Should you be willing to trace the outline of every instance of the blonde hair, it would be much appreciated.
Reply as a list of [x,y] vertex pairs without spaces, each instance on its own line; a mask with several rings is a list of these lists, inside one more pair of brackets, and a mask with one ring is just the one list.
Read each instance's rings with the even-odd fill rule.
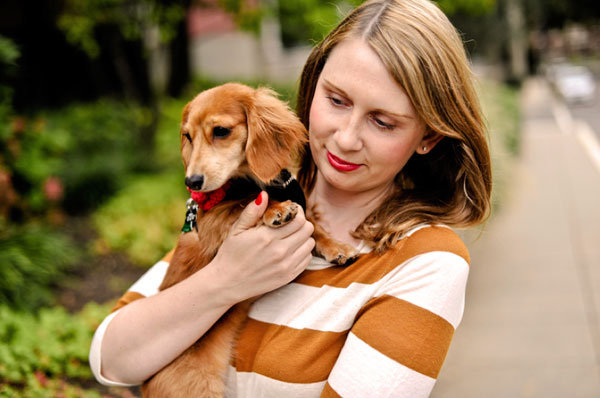
[[[473,82],[473,78],[463,45],[455,29],[444,14],[430,0],[370,0],[356,8],[326,37],[313,49],[302,72],[297,104],[297,113],[308,129],[310,108],[319,76],[333,48],[345,39],[358,37],[363,39],[379,57],[391,75],[405,91],[426,127],[426,133],[438,133],[445,137],[426,155],[414,154],[397,176],[395,192],[364,220],[353,233],[355,237],[370,242],[379,251],[387,249],[409,230],[417,225],[440,223],[455,227],[468,227],[482,222],[489,215],[491,186],[491,168],[484,121]],[[307,144],[298,179],[309,193],[313,188],[317,171]]]

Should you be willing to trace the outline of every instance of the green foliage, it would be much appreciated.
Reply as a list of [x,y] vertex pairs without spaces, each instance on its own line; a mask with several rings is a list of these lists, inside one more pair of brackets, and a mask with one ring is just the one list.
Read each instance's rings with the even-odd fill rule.
[[143,160],[139,158],[138,144],[140,133],[151,118],[146,108],[115,101],[102,100],[88,105],[73,105],[47,115],[47,136],[62,137],[63,143],[67,146],[60,156],[59,169],[55,172],[65,183],[65,196],[64,205],[67,210],[74,212],[86,211],[96,206],[120,188],[124,178],[138,167]]
[[16,61],[20,56],[20,52],[16,44],[9,39],[5,37],[0,35],[0,63],[7,65],[16,65]]
[[[10,108],[10,102],[12,95],[12,89],[4,84],[7,77],[15,72],[18,58],[20,57],[20,52],[16,44],[11,40],[1,35],[0,36],[0,114],[7,113]],[[0,121],[2,120],[0,115]]]
[[109,311],[111,304],[99,305],[95,303],[88,303],[78,315],[70,315],[61,307],[42,309],[36,314],[17,311],[4,305],[0,305],[0,396],[5,397],[23,396],[28,397],[46,397],[53,396],[76,397],[100,397],[99,392],[86,390],[76,384],[79,381],[91,380],[93,377],[88,365],[88,353],[94,331]]
[[260,2],[260,6],[248,6],[248,2],[243,0],[219,0],[219,5],[234,17],[236,24],[243,30],[259,33],[261,19],[267,17],[275,17],[279,19],[284,46],[291,46],[301,44],[313,43],[321,40],[329,31],[352,8],[365,0],[333,0],[326,2],[318,0],[297,0],[293,1],[273,0]]
[[510,156],[514,156],[518,155],[520,147],[520,121],[521,123],[519,96],[519,90],[506,84],[502,84],[494,81],[486,80],[482,85],[480,92],[482,104],[486,113],[489,124],[490,134],[499,140],[499,144],[503,147]]
[[[249,6],[248,2],[243,0],[219,0],[219,4],[222,8],[233,16],[236,24],[243,30],[256,33],[260,32],[260,23],[265,12],[268,12],[268,8],[263,3],[259,6]],[[212,2],[208,1],[209,7]],[[199,3],[203,3],[201,0]]]
[[16,62],[20,55],[20,51],[14,42],[0,34],[0,136],[8,127],[2,122],[7,119],[11,112],[12,89],[5,85],[4,81],[9,75],[15,71],[16,67]]
[[161,41],[166,42],[172,40],[176,33],[176,25],[183,19],[185,14],[184,1],[172,1],[167,3],[154,0],[67,0],[64,9],[57,22],[58,26],[65,34],[68,41],[84,50],[89,57],[96,58],[100,53],[100,47],[93,33],[98,25],[117,25],[124,37],[130,40],[142,39],[144,34],[154,27],[159,27]]
[[282,34],[282,39],[285,46],[290,46],[309,43],[313,44],[320,41],[353,7],[363,2],[355,0],[351,1],[337,0],[328,2],[324,2],[317,0],[304,0],[300,1],[278,1],[278,13]]
[[105,204],[96,211],[93,216],[94,223],[100,236],[97,246],[101,249],[125,251],[132,261],[144,266],[151,265],[174,247],[185,213],[185,203],[189,195],[185,189],[183,166],[181,160],[179,130],[183,106],[198,92],[211,87],[217,84],[207,80],[198,80],[185,98],[173,99],[165,99],[162,105],[156,137],[156,146],[155,150],[158,164],[163,171],[157,174],[139,174],[130,176],[122,188]]
[[475,16],[483,15],[492,12],[495,8],[496,4],[496,0],[436,0],[438,5],[446,14],[451,15],[455,13],[460,12]]
[[515,157],[519,154],[520,142],[520,125],[521,119],[519,101],[519,90],[493,81],[487,80],[478,88],[484,111],[488,124],[490,148],[492,159],[493,184],[492,203],[495,211],[500,208],[512,177],[512,170]]
[[60,204],[70,213],[81,213],[93,208],[117,190],[126,176],[141,163],[136,150],[140,132],[149,119],[147,109],[110,100],[101,100],[95,103],[72,105],[58,110],[41,112],[31,118],[4,116],[4,128],[0,128],[0,171],[4,168],[10,177],[19,200],[12,205],[18,207],[28,216],[44,214],[54,205]]
[[64,236],[46,228],[34,225],[20,226],[0,225],[0,302],[22,309],[33,309],[45,305],[50,305],[54,303],[51,286],[62,278],[69,265],[73,263],[78,258],[79,252],[70,240]]
[[185,189],[183,171],[179,170],[158,175],[146,175],[133,178],[125,188],[94,214],[94,221],[101,238],[99,247],[107,247],[111,250],[124,250],[134,262],[144,266],[149,266],[158,260],[174,247],[180,230],[185,218],[185,203],[189,195]]
[[178,170],[181,176],[184,173],[180,150],[180,127],[183,108],[193,97],[193,93],[186,98],[166,99],[161,106],[161,115],[158,122],[157,132],[155,138],[155,153],[157,161],[162,168],[168,169],[173,171]]

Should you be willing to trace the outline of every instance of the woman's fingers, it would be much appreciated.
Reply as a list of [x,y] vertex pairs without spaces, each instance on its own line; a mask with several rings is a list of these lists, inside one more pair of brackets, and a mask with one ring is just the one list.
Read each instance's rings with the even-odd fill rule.
[[237,221],[233,225],[230,231],[230,235],[236,235],[256,226],[258,222],[263,215],[267,207],[268,199],[268,194],[261,191],[256,201],[254,201],[247,205],[240,215]]

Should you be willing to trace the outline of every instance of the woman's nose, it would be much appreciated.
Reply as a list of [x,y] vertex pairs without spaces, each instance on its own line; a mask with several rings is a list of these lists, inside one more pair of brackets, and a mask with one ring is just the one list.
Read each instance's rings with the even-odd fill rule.
[[360,118],[354,115],[349,115],[347,122],[341,124],[335,134],[335,138],[340,149],[347,151],[354,151],[358,150],[362,148],[361,125]]

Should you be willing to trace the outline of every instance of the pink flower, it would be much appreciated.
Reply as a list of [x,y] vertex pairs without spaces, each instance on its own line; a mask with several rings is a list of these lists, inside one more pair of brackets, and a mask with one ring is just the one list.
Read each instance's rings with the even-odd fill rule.
[[57,201],[62,199],[64,191],[63,185],[61,181],[58,177],[50,176],[45,181],[43,187],[43,191],[46,198],[51,201]]

